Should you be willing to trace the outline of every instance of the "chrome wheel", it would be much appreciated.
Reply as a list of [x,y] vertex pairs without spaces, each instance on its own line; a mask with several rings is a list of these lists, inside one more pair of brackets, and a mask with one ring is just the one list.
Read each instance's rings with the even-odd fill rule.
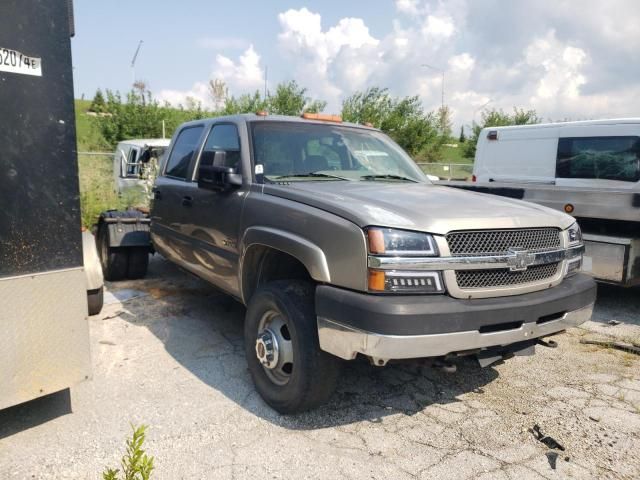
[[293,368],[293,347],[290,332],[286,321],[278,311],[270,310],[263,315],[260,321],[255,346],[256,356],[261,364],[270,380],[277,385],[285,385],[289,382]]

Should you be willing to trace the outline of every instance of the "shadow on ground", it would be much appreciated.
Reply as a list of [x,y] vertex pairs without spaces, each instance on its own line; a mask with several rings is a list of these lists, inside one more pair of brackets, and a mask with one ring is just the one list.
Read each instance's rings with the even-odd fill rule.
[[60,392],[55,393],[9,408],[0,411],[0,440],[18,433],[38,426],[65,415],[72,413],[70,393],[69,388]]
[[444,404],[458,402],[457,396],[470,391],[482,391],[482,387],[497,378],[498,374],[493,368],[481,369],[472,357],[457,360],[458,373],[448,374],[424,364],[413,362],[393,364],[383,368],[374,367],[364,360],[345,362],[338,388],[328,404],[314,411],[292,416],[281,416],[269,408],[255,392],[246,366],[243,341],[244,306],[199,280],[181,272],[168,262],[156,257],[151,263],[148,279],[141,281],[110,285],[113,290],[129,288],[146,292],[147,296],[130,300],[126,304],[127,313],[121,313],[120,317],[133,324],[146,326],[164,345],[167,352],[185,368],[202,381],[252,413],[285,428],[296,429],[322,428],[366,420],[378,423],[386,415],[401,412],[412,416],[433,403]]
[[599,284],[597,300],[592,320],[598,322],[605,323],[613,319],[622,322],[631,324],[640,325],[640,286],[634,287],[624,288],[613,285],[603,284]]

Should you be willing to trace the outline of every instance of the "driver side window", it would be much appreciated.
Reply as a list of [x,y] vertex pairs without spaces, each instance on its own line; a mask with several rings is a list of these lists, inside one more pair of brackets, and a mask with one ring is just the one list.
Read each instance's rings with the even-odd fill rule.
[[240,165],[240,148],[238,131],[236,125],[230,124],[214,125],[206,141],[200,160],[200,166],[210,166],[214,164],[215,151],[222,151],[226,152],[224,164],[218,166],[231,167],[235,168],[237,173]]

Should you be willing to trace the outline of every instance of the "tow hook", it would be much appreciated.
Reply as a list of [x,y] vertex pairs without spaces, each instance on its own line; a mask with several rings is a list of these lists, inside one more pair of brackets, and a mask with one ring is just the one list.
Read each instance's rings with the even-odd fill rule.
[[483,368],[487,367],[497,362],[508,359],[514,356],[531,356],[535,354],[535,346],[538,340],[529,340],[510,345],[507,347],[487,349],[480,352],[476,355],[479,365]]
[[556,341],[552,340],[548,340],[546,341],[541,338],[538,338],[537,340],[537,344],[541,345],[548,348],[556,348],[558,347],[558,343]]

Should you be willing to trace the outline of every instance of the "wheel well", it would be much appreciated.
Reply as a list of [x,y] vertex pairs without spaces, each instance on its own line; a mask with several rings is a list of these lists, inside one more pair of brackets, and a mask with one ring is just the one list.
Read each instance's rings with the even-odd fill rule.
[[247,303],[258,288],[260,286],[271,281],[297,279],[306,280],[312,280],[306,266],[296,258],[284,252],[268,247],[260,245],[250,247],[246,253],[242,265],[242,289],[244,302]]

